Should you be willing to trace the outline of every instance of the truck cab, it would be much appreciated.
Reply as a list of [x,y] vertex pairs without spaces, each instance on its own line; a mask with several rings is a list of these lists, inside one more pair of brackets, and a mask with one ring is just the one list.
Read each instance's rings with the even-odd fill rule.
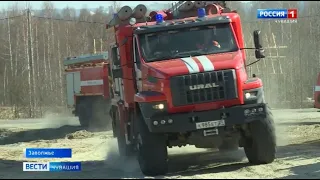
[[[126,156],[136,154],[142,171],[145,175],[156,175],[165,174],[168,170],[168,156],[167,147],[193,145],[199,148],[216,148],[221,151],[230,150],[236,150],[240,147],[244,147],[246,155],[251,163],[256,164],[270,163],[274,161],[276,144],[273,117],[265,101],[262,80],[256,77],[248,77],[246,70],[246,57],[240,17],[238,13],[215,4],[198,4],[187,2],[191,7],[181,6],[180,10],[188,15],[175,17],[161,11],[150,18],[151,22],[137,22],[136,14],[137,8],[133,11],[128,22],[114,27],[117,45],[112,48],[113,77],[119,94],[113,105],[112,115],[120,154]],[[253,37],[255,46],[254,51],[258,59],[264,58],[259,31],[255,31]],[[118,15],[126,10],[121,9]],[[185,12],[189,7],[189,13]]]

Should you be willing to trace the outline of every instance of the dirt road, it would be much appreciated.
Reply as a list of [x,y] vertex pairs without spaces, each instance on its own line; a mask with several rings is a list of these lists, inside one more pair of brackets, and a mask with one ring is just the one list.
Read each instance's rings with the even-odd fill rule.
[[[111,132],[103,132],[93,133],[85,131],[80,131],[76,118],[52,115],[44,119],[34,120],[22,120],[0,121],[0,179],[5,178],[79,178],[83,179],[90,178],[144,178],[135,159],[122,159],[118,156],[117,151],[116,140],[112,138]],[[212,151],[197,149],[191,146],[183,148],[179,148],[169,149],[170,157],[170,173],[165,176],[155,178],[270,178],[311,178],[320,179],[320,112],[314,109],[305,109],[301,110],[272,110],[276,118],[278,138],[278,148],[277,159],[274,163],[266,165],[252,166],[249,165],[242,149],[237,152],[223,154]],[[44,172],[22,172],[22,161],[29,161],[23,158],[23,149],[27,147],[65,147],[73,149],[73,158],[67,161],[82,161],[82,172],[66,172],[62,173]],[[59,159],[54,159],[54,161],[59,161]]]

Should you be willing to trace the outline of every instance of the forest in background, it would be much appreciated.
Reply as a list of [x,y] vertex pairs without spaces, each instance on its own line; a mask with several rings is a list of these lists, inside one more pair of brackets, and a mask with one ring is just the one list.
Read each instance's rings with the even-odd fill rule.
[[[105,42],[111,37],[106,35],[106,24],[110,19],[112,15],[105,13],[105,9],[101,7],[92,12],[87,9],[81,9],[79,15],[76,15],[76,10],[72,8],[65,8],[58,14],[52,2],[44,2],[42,11],[36,10],[41,16],[34,15],[32,9],[19,9],[17,4],[5,10],[0,13],[0,38],[2,43],[0,45],[0,106],[6,107],[10,107],[16,118],[23,116],[39,117],[48,109],[56,107],[64,107],[66,99],[65,96],[65,85],[63,59],[70,56],[93,53],[94,51],[93,42],[95,39],[95,47],[97,52],[107,51],[107,45]],[[120,3],[115,2],[111,3],[115,10],[119,8]]]
[[[0,12],[0,37],[1,41],[0,48],[0,107],[10,107],[14,118],[26,117],[30,116],[35,117],[42,116],[46,110],[58,107],[65,107],[65,85],[63,61],[64,57],[93,53],[95,40],[95,48],[97,52],[108,50],[108,43],[112,37],[108,36],[106,29],[106,23],[111,19],[111,14],[106,13],[105,9],[101,7],[93,11],[83,8],[78,15],[75,9],[68,8],[58,11],[51,2],[45,2],[41,11],[35,14],[32,10],[22,9],[15,5]],[[319,13],[318,9],[320,2],[287,1],[267,2],[259,2],[251,1],[246,3],[236,2],[228,2],[227,5],[239,12],[243,23],[243,30],[247,48],[253,46],[252,34],[253,30],[259,29],[263,31],[267,58],[247,68],[250,75],[255,74],[263,79],[267,100],[272,107],[287,108],[298,108],[305,107],[304,103],[307,97],[312,97],[313,87],[319,70],[320,56],[318,43],[319,37]],[[298,23],[286,24],[276,23],[272,21],[263,21],[256,19],[256,11],[260,8],[298,8]],[[247,50],[249,64],[254,61],[254,51]],[[112,1],[112,8],[117,9],[122,5],[116,1]]]
[[[254,30],[261,30],[263,37],[263,41],[266,52],[266,58],[259,62],[248,67],[248,75],[255,74],[263,80],[265,95],[267,102],[274,108],[309,108],[314,106],[310,102],[310,98],[313,98],[313,89],[315,85],[320,68],[320,53],[319,48],[320,32],[319,23],[320,11],[319,13],[320,2],[312,1],[248,1],[244,3],[233,1],[227,3],[228,6],[238,11],[241,17],[243,24],[242,24],[246,47],[253,47],[253,41],[252,36]],[[265,20],[257,19],[257,9],[298,9],[298,16],[297,23],[278,23],[274,20]],[[248,63],[255,62],[254,51],[247,50],[247,59]]]

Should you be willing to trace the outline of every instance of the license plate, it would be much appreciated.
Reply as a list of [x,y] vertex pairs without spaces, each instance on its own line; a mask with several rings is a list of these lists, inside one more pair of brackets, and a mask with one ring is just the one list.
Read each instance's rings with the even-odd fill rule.
[[225,120],[215,120],[217,121],[212,121],[202,122],[196,123],[196,129],[200,129],[211,128],[216,127],[225,126]]

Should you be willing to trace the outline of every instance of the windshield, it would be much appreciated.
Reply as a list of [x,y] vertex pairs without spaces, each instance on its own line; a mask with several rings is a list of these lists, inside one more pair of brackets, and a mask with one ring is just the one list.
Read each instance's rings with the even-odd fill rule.
[[216,25],[212,25],[206,26],[181,29],[140,35],[139,38],[140,47],[142,56],[146,62],[150,62],[169,59],[186,57],[189,56],[195,56],[228,52],[237,51],[238,49],[233,33],[229,24],[218,24]]

